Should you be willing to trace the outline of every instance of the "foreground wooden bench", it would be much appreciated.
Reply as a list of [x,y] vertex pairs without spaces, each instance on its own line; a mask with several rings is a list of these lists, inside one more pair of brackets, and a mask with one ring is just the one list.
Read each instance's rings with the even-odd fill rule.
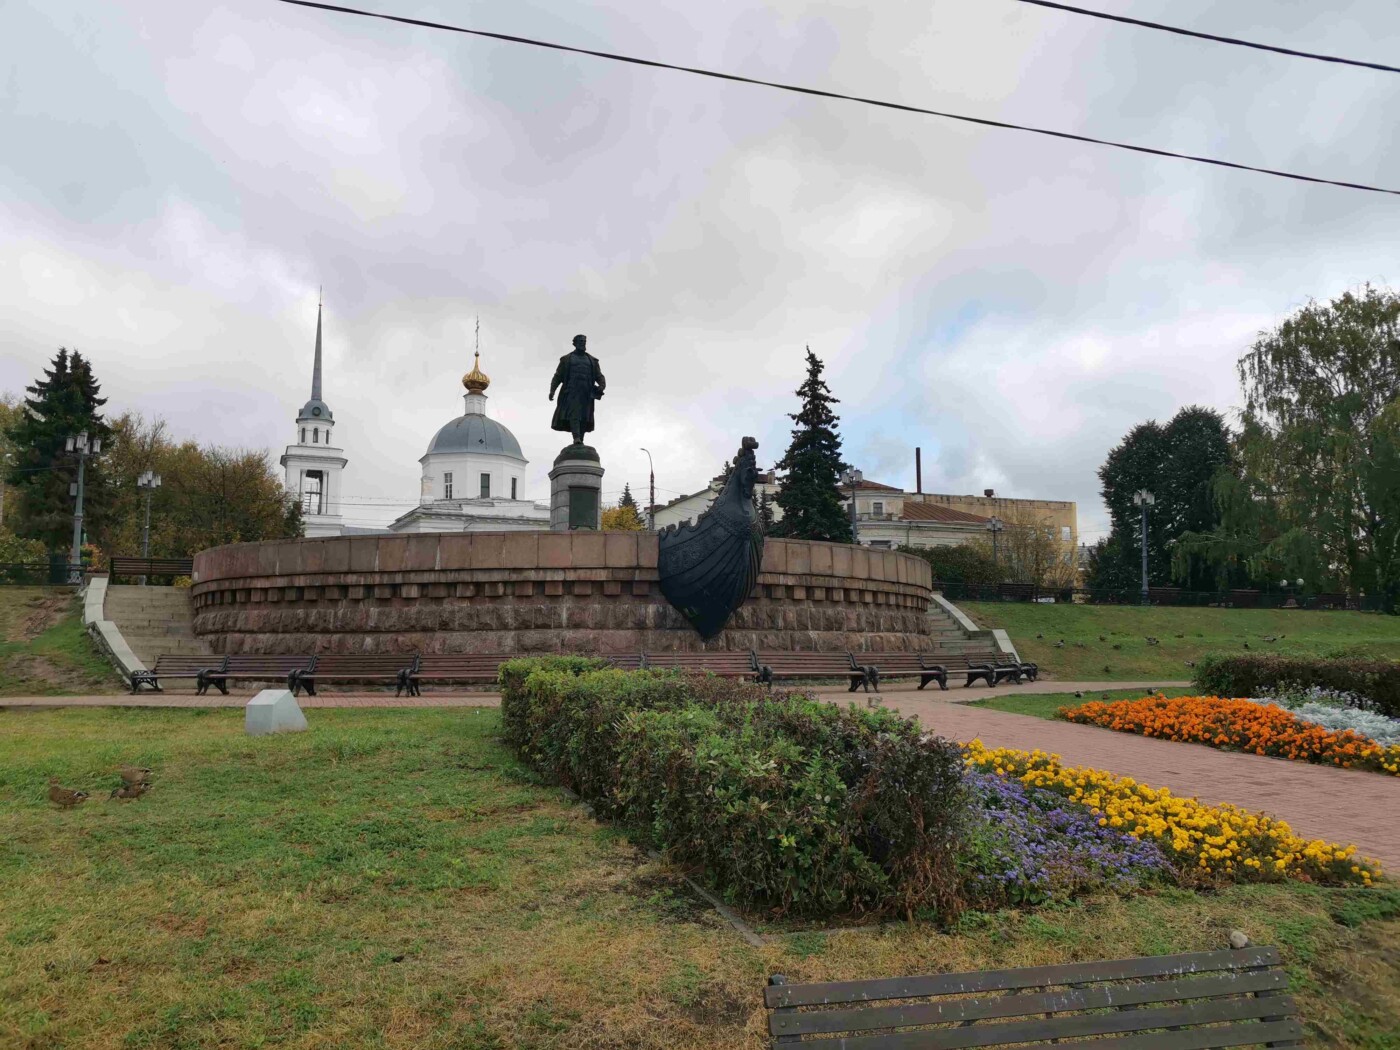
[[713,674],[722,677],[752,680],[758,676],[758,668],[754,653],[745,651],[684,652],[649,652],[644,655],[644,667],[651,669],[676,669],[689,672]]
[[328,682],[363,682],[373,684],[396,684],[396,697],[408,688],[408,677],[416,667],[419,659],[416,654],[327,654],[314,657],[309,668],[294,672],[290,685],[294,696],[302,689],[314,697],[318,684]]
[[922,659],[925,669],[937,672],[940,688],[947,690],[947,675],[952,674],[965,674],[964,687],[969,687],[976,681],[985,680],[989,688],[1008,678],[1018,685],[1024,679],[1034,680],[1038,675],[1038,666],[1032,663],[1022,663],[998,653],[924,655]]
[[208,675],[222,670],[227,661],[227,656],[162,654],[158,656],[154,668],[133,671],[130,680],[131,691],[134,695],[141,687],[146,686],[157,692],[163,692],[160,679],[195,679],[198,694],[204,695],[210,683]]
[[769,651],[755,654],[758,671],[757,680],[770,685],[775,681],[786,679],[800,679],[843,678],[849,681],[849,691],[853,692],[860,687],[870,692],[871,679],[865,667],[857,665],[850,652],[807,652]]
[[1030,1043],[1048,1050],[1048,1040],[1060,1050],[1200,1050],[1261,1045],[1276,1047],[1301,1046],[1305,1033],[1293,999],[1286,995],[1288,979],[1274,947],[1248,947],[1241,949],[1005,970],[817,984],[789,984],[782,975],[771,976],[765,995],[773,1046],[837,1050],[956,1050]]
[[314,662],[314,657],[308,654],[233,654],[228,656],[222,668],[207,675],[208,682],[216,686],[223,694],[228,695],[227,683],[234,680],[257,681],[285,681],[288,689],[293,687],[297,673],[310,669]]

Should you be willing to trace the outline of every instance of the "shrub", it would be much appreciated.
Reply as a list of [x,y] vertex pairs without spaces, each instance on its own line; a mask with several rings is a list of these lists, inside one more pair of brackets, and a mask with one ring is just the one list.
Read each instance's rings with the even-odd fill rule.
[[1338,660],[1267,654],[1208,654],[1197,661],[1193,682],[1203,693],[1225,697],[1249,697],[1270,695],[1280,689],[1317,686],[1325,689],[1355,694],[1365,698],[1375,711],[1390,718],[1400,717],[1400,663],[1382,660]]
[[725,896],[737,903],[813,915],[859,910],[956,914],[960,901],[957,861],[971,812],[960,749],[887,712],[841,709],[800,694],[769,693],[759,687],[709,676],[599,668],[598,662],[554,660],[513,661],[502,668],[502,715],[506,738],[527,762],[681,862],[698,866]]

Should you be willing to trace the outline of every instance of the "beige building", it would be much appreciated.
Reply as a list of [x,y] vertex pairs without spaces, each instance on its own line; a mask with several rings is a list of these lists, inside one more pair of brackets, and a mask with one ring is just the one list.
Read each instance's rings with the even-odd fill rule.
[[[1075,502],[1010,498],[986,490],[982,496],[911,492],[875,481],[862,480],[854,486],[857,538],[861,545],[880,548],[948,546],[988,540],[993,517],[1002,524],[997,543],[1008,555],[1041,563],[1051,559],[1070,570],[1075,567],[1077,543],[1077,508]],[[656,528],[694,519],[710,506],[723,486],[723,478],[716,478],[703,490],[676,499],[655,509]],[[775,521],[781,519],[781,509],[775,501],[781,486],[772,472],[762,474],[755,488],[755,499],[767,494]],[[849,484],[839,489],[849,505],[853,492]]]

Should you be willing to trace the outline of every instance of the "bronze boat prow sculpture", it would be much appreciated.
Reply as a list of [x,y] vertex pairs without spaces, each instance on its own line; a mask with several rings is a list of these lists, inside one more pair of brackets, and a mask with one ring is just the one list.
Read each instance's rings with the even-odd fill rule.
[[758,443],[753,437],[744,437],[731,473],[715,502],[692,523],[669,526],[658,535],[660,588],[668,601],[685,616],[697,632],[707,641],[717,636],[755,588],[762,559],[763,535],[753,494],[758,475],[755,453]]

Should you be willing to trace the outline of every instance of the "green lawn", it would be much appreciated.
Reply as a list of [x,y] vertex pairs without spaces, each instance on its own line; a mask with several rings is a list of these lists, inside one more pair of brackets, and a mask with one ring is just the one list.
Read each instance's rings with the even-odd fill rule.
[[[1400,892],[1255,886],[1206,895],[1174,890],[1128,898],[1097,898],[1029,913],[968,914],[952,934],[919,924],[822,936],[808,931],[751,948],[673,876],[515,761],[497,742],[498,714],[480,709],[312,710],[310,732],[255,740],[243,736],[240,712],[223,710],[71,709],[0,716],[0,1047],[87,1050],[203,1048],[666,1048],[676,1050],[765,1047],[761,994],[766,974],[781,971],[796,980],[856,978],[1220,947],[1233,927],[1281,947],[1319,1045],[1377,1049],[1400,1044]],[[131,762],[156,770],[151,794],[130,803],[105,801],[117,766]],[[93,800],[70,812],[44,801],[50,775],[93,793]]]
[[[1110,690],[1085,693],[1081,696],[1071,693],[1037,694],[1006,694],[970,703],[965,706],[984,708],[1054,720],[1056,711],[1063,706],[1072,706],[1091,700],[1110,700],[1137,699],[1149,694],[1148,689]],[[1180,688],[1168,688],[1149,692],[1162,694],[1170,697],[1190,695],[1193,690]]]
[[122,684],[111,664],[95,648],[82,625],[80,601],[72,588],[22,587],[0,587],[0,696],[17,696],[116,693]]
[[[1098,606],[1012,602],[965,602],[958,605],[982,627],[1006,629],[1022,658],[1038,663],[1043,671],[1064,681],[1185,680],[1191,677],[1190,663],[1211,651],[1242,652],[1247,646],[1253,651],[1326,655],[1355,653],[1400,660],[1400,616],[1347,612],[1318,612],[1302,610],[1242,610],[1178,607]],[[1159,640],[1155,646],[1146,642],[1149,636]]]

